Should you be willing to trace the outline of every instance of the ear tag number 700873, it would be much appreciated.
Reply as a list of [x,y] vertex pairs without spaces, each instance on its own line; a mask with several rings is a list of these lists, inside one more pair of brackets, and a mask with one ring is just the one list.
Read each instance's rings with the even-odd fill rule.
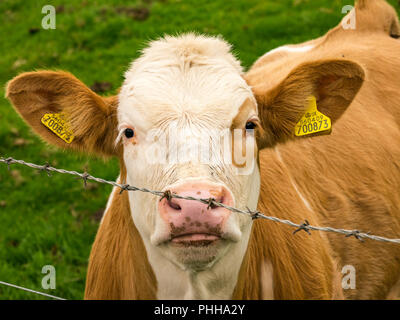
[[331,120],[329,117],[318,111],[317,106],[315,95],[308,98],[308,107],[306,112],[300,120],[295,127],[295,136],[304,136],[322,132],[326,132],[328,135],[331,131]]

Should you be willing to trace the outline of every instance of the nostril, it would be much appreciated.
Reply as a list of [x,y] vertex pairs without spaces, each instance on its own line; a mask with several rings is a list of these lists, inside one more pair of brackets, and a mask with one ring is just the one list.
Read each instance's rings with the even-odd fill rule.
[[178,204],[174,202],[172,201],[174,200],[168,200],[168,205],[172,208],[176,210],[181,210],[181,206]]

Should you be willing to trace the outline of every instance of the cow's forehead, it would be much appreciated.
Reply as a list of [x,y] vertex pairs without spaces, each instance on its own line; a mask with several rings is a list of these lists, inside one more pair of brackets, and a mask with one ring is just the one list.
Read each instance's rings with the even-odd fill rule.
[[152,43],[149,48],[145,49],[142,56],[133,63],[125,75],[125,80],[120,93],[119,118],[120,122],[126,122],[147,128],[167,121],[184,119],[208,122],[217,125],[225,126],[229,124],[238,112],[241,105],[247,100],[253,101],[255,110],[256,105],[250,88],[242,77],[242,69],[239,62],[230,52],[230,46],[224,41],[218,38],[209,38],[190,34],[175,38],[162,39]]

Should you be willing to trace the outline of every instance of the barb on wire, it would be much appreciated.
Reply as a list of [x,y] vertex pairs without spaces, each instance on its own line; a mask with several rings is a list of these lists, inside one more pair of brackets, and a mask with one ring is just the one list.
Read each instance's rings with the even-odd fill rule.
[[[360,236],[359,237],[360,231],[356,230],[353,230],[353,232],[349,234],[346,235],[346,237],[352,237],[352,236],[358,240],[362,241],[360,242],[364,242],[364,241]],[[367,234],[370,234],[370,232],[367,232]]]
[[251,218],[253,220],[259,219],[260,218],[260,214],[262,214],[258,211],[253,211],[247,207],[246,207],[248,214]]
[[43,165],[43,168],[39,170],[41,171],[45,171],[47,173],[48,177],[51,177],[51,173],[50,170],[47,169],[51,166],[50,165],[47,161],[45,165]]
[[2,159],[5,163],[6,163],[8,167],[8,171],[10,171],[10,164],[14,163],[13,162],[13,159],[9,157],[10,158]]
[[129,190],[128,187],[129,189],[129,185],[128,184],[124,184],[119,188],[121,188],[120,193],[121,194],[125,191]]
[[81,178],[85,181],[90,180],[105,184],[111,185],[120,188],[121,192],[126,191],[138,191],[152,194],[158,197],[168,197],[201,202],[201,203],[214,206],[222,207],[231,211],[234,212],[246,215],[253,219],[263,219],[276,222],[290,226],[296,229],[294,233],[301,230],[307,231],[308,234],[311,231],[317,231],[337,233],[350,237],[352,236],[361,241],[362,240],[367,239],[384,242],[400,244],[400,239],[393,239],[362,232],[355,230],[340,229],[329,227],[322,227],[309,225],[307,221],[301,224],[297,224],[289,220],[277,218],[278,217],[269,216],[257,211],[255,212],[241,210],[237,208],[229,206],[211,199],[203,199],[187,196],[183,196],[173,193],[166,194],[166,192],[156,191],[129,185],[127,184],[120,184],[116,182],[94,177],[87,173],[81,173],[52,167],[44,165],[39,165],[26,162],[22,160],[17,160],[10,157],[8,158],[0,158],[0,163],[4,163],[9,166],[16,163],[35,169],[43,170],[65,174],[73,175]]
[[166,190],[160,198],[159,201],[161,202],[164,198],[168,200],[169,201],[171,201],[172,197],[172,194],[170,190]]
[[82,175],[82,178],[84,185],[85,190],[87,187],[87,182],[89,174],[85,171]]
[[306,219],[305,222],[299,226],[299,228],[294,231],[293,234],[295,234],[300,231],[302,230],[306,232],[310,235],[311,235],[310,230],[309,232],[309,227],[310,225],[308,221]]
[[0,281],[0,284],[3,285],[21,290],[32,293],[48,297],[53,299],[60,300],[66,300],[66,299],[56,296],[47,294],[42,292],[30,289],[12,284],[6,282]]
[[215,199],[210,197],[207,201],[208,207],[207,205],[207,210],[208,210],[214,206],[216,202],[216,201]]

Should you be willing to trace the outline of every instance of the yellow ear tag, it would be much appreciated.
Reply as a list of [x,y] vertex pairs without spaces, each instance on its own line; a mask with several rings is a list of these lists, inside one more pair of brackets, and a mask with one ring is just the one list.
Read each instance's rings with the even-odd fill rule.
[[316,100],[315,96],[311,96],[308,101],[309,104],[306,112],[301,119],[295,126],[295,136],[304,136],[313,134],[321,132],[325,132],[330,133],[331,131],[331,119],[327,116],[318,111],[317,108]]
[[53,113],[55,114],[48,113],[43,116],[41,120],[42,124],[45,126],[60,138],[67,143],[71,143],[73,141],[74,137],[73,133],[66,118],[65,114],[61,113]]

